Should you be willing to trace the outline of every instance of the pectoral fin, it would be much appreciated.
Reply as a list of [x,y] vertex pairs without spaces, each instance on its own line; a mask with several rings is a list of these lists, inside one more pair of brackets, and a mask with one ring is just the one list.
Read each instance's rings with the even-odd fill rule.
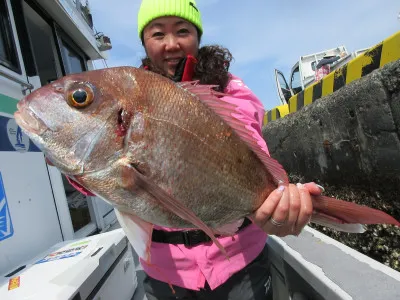
[[127,174],[122,175],[124,178],[128,178],[133,181],[127,184],[135,189],[139,189],[143,190],[152,196],[160,205],[178,216],[194,225],[205,232],[225,255],[227,254],[225,250],[215,236],[213,231],[190,210],[172,196],[165,191],[151,180],[142,174],[132,166],[130,165],[124,167]]

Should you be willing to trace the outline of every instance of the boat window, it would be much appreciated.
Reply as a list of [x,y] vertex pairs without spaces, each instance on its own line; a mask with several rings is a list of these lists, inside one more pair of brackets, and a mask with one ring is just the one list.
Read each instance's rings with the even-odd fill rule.
[[66,74],[78,73],[82,72],[86,70],[84,58],[76,51],[69,45],[64,41],[62,41],[62,53],[64,64]]
[[291,87],[294,94],[296,94],[302,91],[302,89],[300,77],[299,67],[298,67],[293,71],[291,79]]
[[16,72],[20,73],[20,68],[15,43],[11,26],[10,16],[9,16],[7,4],[5,0],[0,0],[0,64]]
[[62,72],[51,25],[35,10],[29,5],[24,2],[23,6],[27,31],[29,35],[31,43],[31,49],[38,74],[40,78],[42,86],[51,82],[62,76]]
[[[279,87],[285,100],[284,102],[282,98],[282,103],[287,103],[287,101],[291,98],[292,94],[284,76],[283,73],[277,70],[276,71],[276,77],[278,81],[279,85],[278,89]],[[281,95],[280,97],[282,97]],[[279,91],[278,92],[279,94]]]
[[313,61],[311,64],[311,67],[314,72],[316,70],[316,66],[318,62],[317,61]]

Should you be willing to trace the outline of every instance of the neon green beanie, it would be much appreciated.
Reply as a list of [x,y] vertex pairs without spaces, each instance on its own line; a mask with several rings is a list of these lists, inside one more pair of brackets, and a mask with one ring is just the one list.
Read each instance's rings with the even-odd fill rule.
[[138,34],[141,39],[143,30],[147,24],[148,24],[153,20],[160,17],[170,16],[174,16],[182,18],[190,22],[198,28],[200,36],[202,33],[202,28],[201,15],[198,9],[194,0],[142,0],[142,2],[138,14]]

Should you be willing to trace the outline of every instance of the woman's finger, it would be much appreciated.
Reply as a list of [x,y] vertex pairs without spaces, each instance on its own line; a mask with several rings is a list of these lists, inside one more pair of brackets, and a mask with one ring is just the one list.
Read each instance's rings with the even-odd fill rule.
[[304,226],[308,224],[311,218],[313,210],[312,201],[311,196],[308,189],[303,185],[301,184],[297,184],[297,186],[301,204],[299,213],[296,226],[295,227],[294,234],[298,235],[303,230]]
[[290,234],[294,234],[291,232],[290,233],[289,227],[288,227],[284,225],[282,227],[273,225],[271,222],[267,222],[263,228],[264,231],[270,235],[274,235],[280,237],[284,237]]
[[289,187],[289,204],[290,202],[289,209],[287,222],[285,225],[290,233],[294,233],[296,229],[296,225],[300,210],[301,206],[301,201],[299,191],[297,186],[292,184]]
[[322,194],[325,190],[322,186],[315,184],[317,183],[311,182],[310,183],[306,183],[304,184],[305,188],[309,191],[310,194],[314,195],[318,195]]
[[279,227],[286,226],[290,205],[290,186],[292,185],[288,184],[290,185],[284,189],[282,196],[276,208],[272,213],[268,223],[270,223],[274,226]]
[[268,221],[272,215],[281,199],[284,191],[286,187],[283,185],[281,185],[271,193],[261,206],[258,208],[252,216],[253,221],[259,226],[262,228]]

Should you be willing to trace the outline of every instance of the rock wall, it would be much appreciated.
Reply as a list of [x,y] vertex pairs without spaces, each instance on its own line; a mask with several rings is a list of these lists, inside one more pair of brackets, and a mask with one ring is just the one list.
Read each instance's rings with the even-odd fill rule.
[[334,185],[346,185],[386,187],[400,191],[400,59],[373,72],[367,76],[353,82],[334,93],[322,98],[294,113],[287,115],[283,118],[269,123],[263,128],[263,134],[271,154],[275,158],[281,163],[290,174],[303,177],[307,181],[325,182]]

